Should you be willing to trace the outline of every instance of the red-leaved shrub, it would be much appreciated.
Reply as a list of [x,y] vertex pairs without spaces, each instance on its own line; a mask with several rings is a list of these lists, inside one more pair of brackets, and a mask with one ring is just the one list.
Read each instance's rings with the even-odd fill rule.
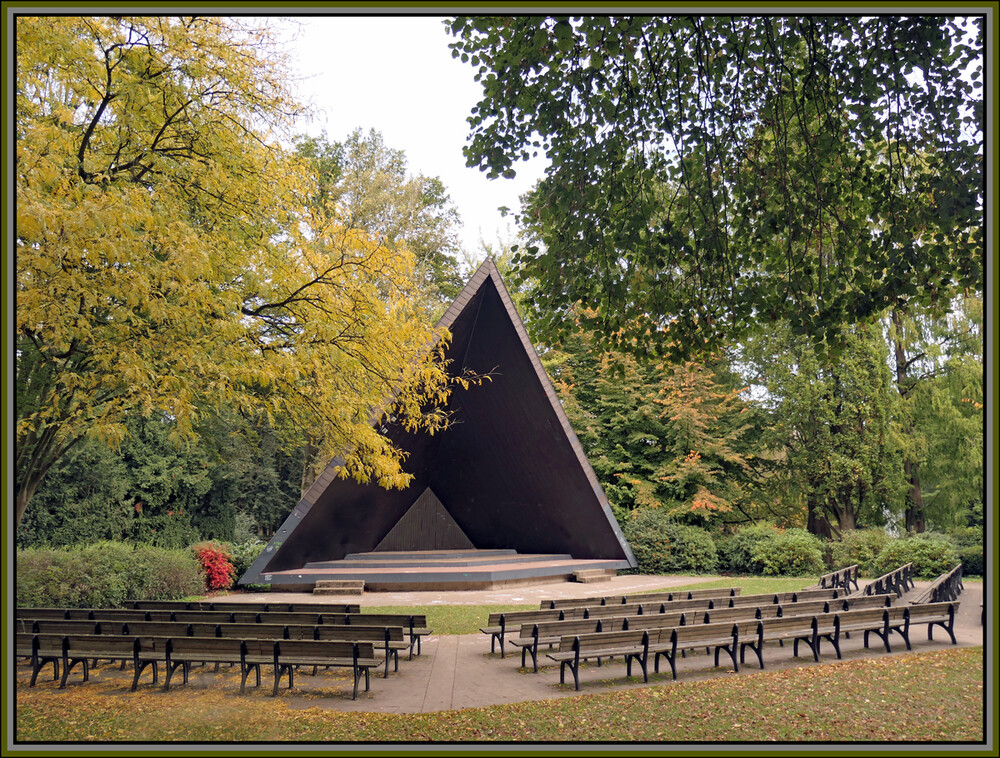
[[236,571],[231,559],[231,555],[225,546],[212,542],[204,542],[192,546],[192,550],[199,562],[205,579],[206,588],[211,591],[230,589],[236,577]]

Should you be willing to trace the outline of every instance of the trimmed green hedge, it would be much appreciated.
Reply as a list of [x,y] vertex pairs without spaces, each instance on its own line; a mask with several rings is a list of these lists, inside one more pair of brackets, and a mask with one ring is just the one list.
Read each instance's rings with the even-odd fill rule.
[[826,567],[823,558],[823,541],[803,529],[792,528],[777,532],[771,539],[757,543],[754,547],[751,554],[753,560],[762,566],[762,574],[766,576],[817,576],[825,573]]
[[884,572],[878,571],[877,564],[880,553],[895,539],[882,529],[875,528],[845,531],[841,539],[831,542],[833,569],[839,569],[858,564],[860,575],[874,578]]
[[623,532],[637,560],[639,571],[652,574],[691,573],[712,573],[717,570],[718,558],[714,541],[709,533],[696,527],[676,523],[664,510],[656,508],[646,508],[633,511],[623,526]]
[[932,580],[954,568],[960,561],[957,550],[951,541],[936,535],[918,535],[890,541],[877,557],[875,567],[878,576],[908,563],[912,563],[915,577],[919,579]]
[[126,599],[171,600],[201,594],[205,585],[197,562],[189,549],[168,549],[145,545],[136,546],[115,542],[101,542],[95,544],[66,548],[44,548],[19,550],[16,559],[16,601],[18,606],[33,607],[121,607]]

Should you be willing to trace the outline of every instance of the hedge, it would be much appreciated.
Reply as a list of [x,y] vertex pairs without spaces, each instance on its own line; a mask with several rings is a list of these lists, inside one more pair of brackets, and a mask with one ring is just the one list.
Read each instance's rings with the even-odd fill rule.
[[134,546],[122,543],[107,541],[88,545],[64,548],[37,548],[18,551],[16,559],[16,602],[19,607],[121,607],[126,599],[171,600],[201,594],[204,583],[197,562],[189,549],[169,549],[145,545]]
[[631,547],[641,572],[653,574],[686,573],[711,573],[717,571],[718,559],[714,541],[709,533],[696,527],[678,524],[663,510],[656,508],[646,508],[633,511],[623,526],[623,533]]

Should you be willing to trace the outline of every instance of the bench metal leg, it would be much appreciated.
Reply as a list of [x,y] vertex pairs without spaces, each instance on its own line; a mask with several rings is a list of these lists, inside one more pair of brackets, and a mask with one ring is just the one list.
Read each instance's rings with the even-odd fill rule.
[[60,659],[55,657],[45,657],[43,658],[32,659],[32,674],[29,686],[33,687],[36,683],[38,675],[43,667],[48,663],[52,663],[54,671],[53,674],[53,681],[59,680],[60,676]]
[[135,671],[131,690],[136,691],[141,674],[147,667],[151,666],[152,668],[153,676],[152,683],[157,684],[159,680],[158,677],[158,663],[154,660],[142,660],[135,662],[134,667]]
[[246,681],[252,669],[256,672],[256,686],[260,687],[261,681],[260,663],[256,664],[252,664],[241,666],[241,678],[240,693],[241,695],[245,693],[245,687]]
[[719,667],[720,651],[724,649],[730,656],[732,660],[734,668],[734,671],[739,672],[739,664],[737,659],[736,646],[734,645],[727,646],[715,646],[714,666]]
[[764,665],[761,646],[753,643],[741,643],[740,648],[740,662],[744,664],[745,656],[745,650],[748,646],[757,656],[760,668],[763,669]]
[[82,663],[83,667],[83,682],[89,681],[89,673],[90,661],[86,658],[71,659],[63,658],[63,672],[59,687],[63,689],[66,685],[68,677],[71,671],[78,663]]

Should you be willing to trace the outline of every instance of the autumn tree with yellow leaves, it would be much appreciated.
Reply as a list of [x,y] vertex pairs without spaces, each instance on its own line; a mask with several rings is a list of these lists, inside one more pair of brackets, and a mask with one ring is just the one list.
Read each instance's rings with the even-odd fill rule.
[[288,72],[264,29],[223,17],[16,17],[16,59],[16,524],[52,464],[87,436],[116,445],[126,433],[126,420],[134,414],[169,418],[177,441],[194,436],[199,420],[219,408],[269,420],[289,444],[301,444],[307,430],[328,456],[347,450],[345,474],[391,487],[406,484],[400,454],[372,422],[386,416],[410,428],[438,429],[448,421],[441,406],[450,385],[439,351],[428,350],[438,338],[399,286],[412,278],[413,257],[401,245],[390,250],[357,229],[346,229],[336,216],[309,210],[314,178],[284,145],[300,108],[287,93]]

